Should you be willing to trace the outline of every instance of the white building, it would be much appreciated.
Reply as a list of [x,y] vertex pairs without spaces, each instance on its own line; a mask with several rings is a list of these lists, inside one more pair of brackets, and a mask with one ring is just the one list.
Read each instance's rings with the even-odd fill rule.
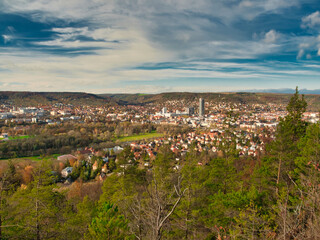
[[61,171],[61,175],[63,178],[67,178],[72,172],[73,168],[71,167],[67,167],[65,168]]

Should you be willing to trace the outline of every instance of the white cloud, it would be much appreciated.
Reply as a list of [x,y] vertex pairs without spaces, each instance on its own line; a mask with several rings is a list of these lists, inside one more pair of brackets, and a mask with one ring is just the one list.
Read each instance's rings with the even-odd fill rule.
[[303,49],[299,49],[298,56],[297,54],[297,59],[301,59],[304,55],[305,54],[305,50]]
[[282,11],[284,9],[295,6],[299,6],[300,4],[299,0],[289,0],[291,1],[285,0],[242,0],[239,4],[239,9],[235,9],[233,8],[232,10],[237,18],[241,17],[240,14],[243,14],[242,18],[248,19],[251,20],[260,15],[264,13],[272,13],[270,12],[278,13]]
[[317,36],[301,36],[295,38],[295,41],[298,46],[298,50],[297,59],[303,59],[305,56],[308,60],[308,54],[312,55],[310,56],[317,55],[317,50],[318,52],[320,42],[319,41],[319,37]]
[[278,33],[274,30],[273,29],[271,30],[265,34],[264,42],[265,41],[267,43],[275,43],[278,38],[279,38]]
[[[299,44],[299,53],[298,51],[297,59],[301,59],[304,55],[306,51],[312,52],[316,52],[317,56],[319,56],[320,51],[319,53],[320,46],[319,48],[320,39],[320,35],[316,36],[311,36],[307,38],[301,39],[305,42]],[[307,16],[302,18],[301,28],[309,28],[317,31],[320,32],[320,12],[318,11],[317,11]],[[311,59],[311,54],[307,52],[306,57],[307,59]]]
[[315,12],[307,16],[302,18],[302,25],[300,25],[304,28],[313,28],[320,27],[320,12],[318,11]]
[[247,0],[244,0],[240,2],[239,6],[242,7],[251,7],[255,4],[251,1]]
[[[0,68],[6,68],[10,73],[0,72],[0,78],[10,82],[26,82],[25,89],[58,90],[71,90],[77,88],[82,91],[88,88],[99,90],[123,81],[154,81],[158,79],[179,78],[188,77],[233,79],[260,78],[264,76],[266,67],[253,64],[217,63],[204,62],[197,66],[196,71],[188,69],[138,70],[137,66],[162,62],[181,62],[207,58],[224,59],[257,59],[260,55],[277,53],[286,43],[282,34],[273,29],[252,40],[239,30],[232,27],[233,23],[244,20],[251,20],[263,13],[278,13],[289,7],[300,5],[298,0],[255,0],[233,1],[217,0],[213,1],[205,0],[134,0],[56,0],[52,1],[44,0],[1,0],[5,5],[4,11],[11,13],[24,13],[32,15],[33,20],[49,23],[61,18],[65,23],[78,22],[87,23],[86,27],[58,27],[51,29],[54,34],[54,39],[37,42],[33,42],[34,45],[45,47],[55,47],[61,49],[74,49],[75,51],[88,48],[95,48],[92,55],[82,55],[74,57],[43,54],[36,52],[29,52],[25,53],[26,49],[9,49],[8,56],[4,59],[0,59]],[[298,59],[308,55],[312,44],[306,45],[301,44]],[[226,72],[224,68],[246,68],[246,71]],[[315,20],[305,20],[306,24],[315,25]],[[7,34],[2,36],[6,41],[10,41],[10,36]],[[97,41],[84,40],[80,37],[92,38]],[[273,68],[266,68],[271,73]]]
[[289,1],[285,0],[265,0],[267,1],[262,1],[263,7],[264,5],[265,10],[270,11],[277,11],[281,9],[290,7],[294,6],[298,6],[300,4],[298,0],[293,0]]
[[[100,14],[105,10],[107,10],[105,7],[106,5],[104,0],[95,0],[91,1],[83,0],[67,0],[69,1],[61,0],[48,1],[46,0],[17,0],[13,1],[11,0],[3,0],[3,3],[7,12],[30,12],[34,13],[33,18],[38,20],[47,21],[57,19],[57,18],[69,20],[81,19],[85,19],[92,16],[93,12]],[[39,15],[38,12],[43,12]]]
[[4,42],[5,44],[9,42],[13,39],[13,37],[9,35],[4,35],[6,34],[2,35],[2,36],[4,40]]
[[96,93],[147,93],[152,94],[168,92],[221,92],[225,91],[226,92],[236,91],[240,89],[243,90],[243,86],[240,85],[242,84],[231,86],[219,86],[223,84],[220,83],[216,83],[214,87],[212,86],[196,86],[198,87],[192,86],[173,86],[169,87],[161,85],[146,85],[148,84],[137,86],[132,86],[132,85],[119,88],[113,88],[111,87],[107,88],[101,89]]
[[88,32],[88,27],[79,28],[67,27],[65,28],[53,28],[52,31],[55,32],[63,34],[80,35],[86,35]]
[[[189,78],[200,79],[204,78],[221,79],[218,81],[226,83],[228,79],[240,79],[242,83],[249,79],[257,80],[267,78],[276,78],[280,79],[283,74],[292,76],[297,75],[315,77],[319,77],[320,72],[302,70],[296,69],[296,66],[291,66],[291,70],[274,70],[272,67],[275,63],[267,63],[263,65],[251,63],[243,63],[221,62],[214,63],[204,62],[190,62],[191,69],[186,66],[179,69],[162,69],[156,70],[130,69],[130,66],[134,66],[138,62],[144,63],[146,58],[150,60],[151,56],[141,56],[136,52],[128,52],[124,50],[128,54],[128,58],[123,58],[122,55],[116,56],[117,52],[112,52],[96,56],[81,56],[74,58],[70,58],[46,55],[36,55],[32,57],[28,57],[28,53],[22,53],[20,57],[12,56],[11,52],[6,56],[0,59],[0,68],[7,68],[11,73],[6,73],[0,72],[0,79],[6,79],[7,86],[5,88],[8,90],[27,90],[58,91],[83,91],[99,93],[108,92],[158,92],[182,90],[189,91],[208,91],[208,89],[200,85],[196,87],[178,86],[168,88],[152,83],[155,81],[161,82],[162,79],[178,79]],[[221,88],[211,89],[216,91],[237,90],[240,86],[236,86],[232,89],[222,85]],[[129,82],[135,82],[131,85],[120,87],[118,84],[124,81]],[[226,71],[226,69],[235,69],[239,69],[236,71]],[[159,60],[161,56],[157,56],[155,60]],[[144,84],[147,80],[151,84]],[[16,83],[24,83],[24,85],[14,84]],[[143,50],[146,46],[141,44]],[[288,65],[283,64],[283,68]],[[118,69],[121,65],[123,69]],[[278,62],[276,65],[282,65]],[[140,80],[141,84],[137,84]]]
[[136,1],[128,0],[94,0],[90,1],[86,0],[56,0],[52,1],[44,0],[14,0],[2,0],[6,11],[11,12],[42,12],[46,14],[34,14],[33,17],[39,20],[47,21],[51,19],[57,18],[74,20],[77,19],[87,19],[96,20],[107,19],[111,21],[118,21],[117,16],[122,16],[124,21],[128,24],[127,18],[144,17],[160,13],[179,13],[192,12],[206,14],[215,16],[226,22],[229,22],[239,18],[252,19],[264,12],[277,12],[292,6],[297,6],[300,4],[298,0],[244,0],[236,4],[236,1],[216,0],[217,1],[199,0],[148,0],[140,0]]
[[70,41],[66,41],[62,39],[57,39],[55,40],[43,42],[39,42],[35,43],[35,45],[48,46],[52,46],[66,48],[76,48],[74,49],[83,48],[102,48],[110,46],[112,44],[107,44],[103,42],[99,42],[83,41],[78,40]]

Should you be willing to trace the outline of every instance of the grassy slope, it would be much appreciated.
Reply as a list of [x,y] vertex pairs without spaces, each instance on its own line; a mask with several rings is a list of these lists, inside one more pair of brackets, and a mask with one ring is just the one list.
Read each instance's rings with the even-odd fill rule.
[[34,136],[24,135],[20,135],[22,136],[13,136],[15,137],[9,136],[9,140],[24,139],[30,138]]
[[51,159],[58,159],[56,158],[62,154],[53,154],[49,156],[43,156],[45,157],[40,156],[24,157],[8,159],[1,159],[0,161],[3,162],[1,161],[6,161],[11,160],[15,162],[21,162],[29,160],[32,161],[48,160]]

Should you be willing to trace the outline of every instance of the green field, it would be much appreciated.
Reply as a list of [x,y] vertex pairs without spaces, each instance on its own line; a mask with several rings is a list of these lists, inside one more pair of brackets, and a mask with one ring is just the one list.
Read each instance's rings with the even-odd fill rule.
[[4,161],[8,160],[19,161],[17,162],[22,161],[29,160],[33,161],[48,160],[53,158],[55,159],[62,154],[53,154],[49,156],[38,156],[26,157],[22,157],[7,159],[1,159],[0,161]]
[[146,139],[150,139],[159,137],[163,137],[165,135],[161,133],[151,132],[153,133],[138,134],[140,135],[125,136],[119,137],[115,140],[117,140],[121,142],[126,142],[137,141]]
[[24,139],[30,138],[33,136],[26,135],[23,135],[19,136],[9,136],[8,138],[9,140]]

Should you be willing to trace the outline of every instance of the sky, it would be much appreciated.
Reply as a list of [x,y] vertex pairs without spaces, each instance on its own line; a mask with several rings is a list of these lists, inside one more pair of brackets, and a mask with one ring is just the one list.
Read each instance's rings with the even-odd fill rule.
[[320,89],[320,0],[0,0],[0,91],[62,91],[104,93],[151,93],[183,91],[194,92],[219,92],[268,89],[293,88]]

